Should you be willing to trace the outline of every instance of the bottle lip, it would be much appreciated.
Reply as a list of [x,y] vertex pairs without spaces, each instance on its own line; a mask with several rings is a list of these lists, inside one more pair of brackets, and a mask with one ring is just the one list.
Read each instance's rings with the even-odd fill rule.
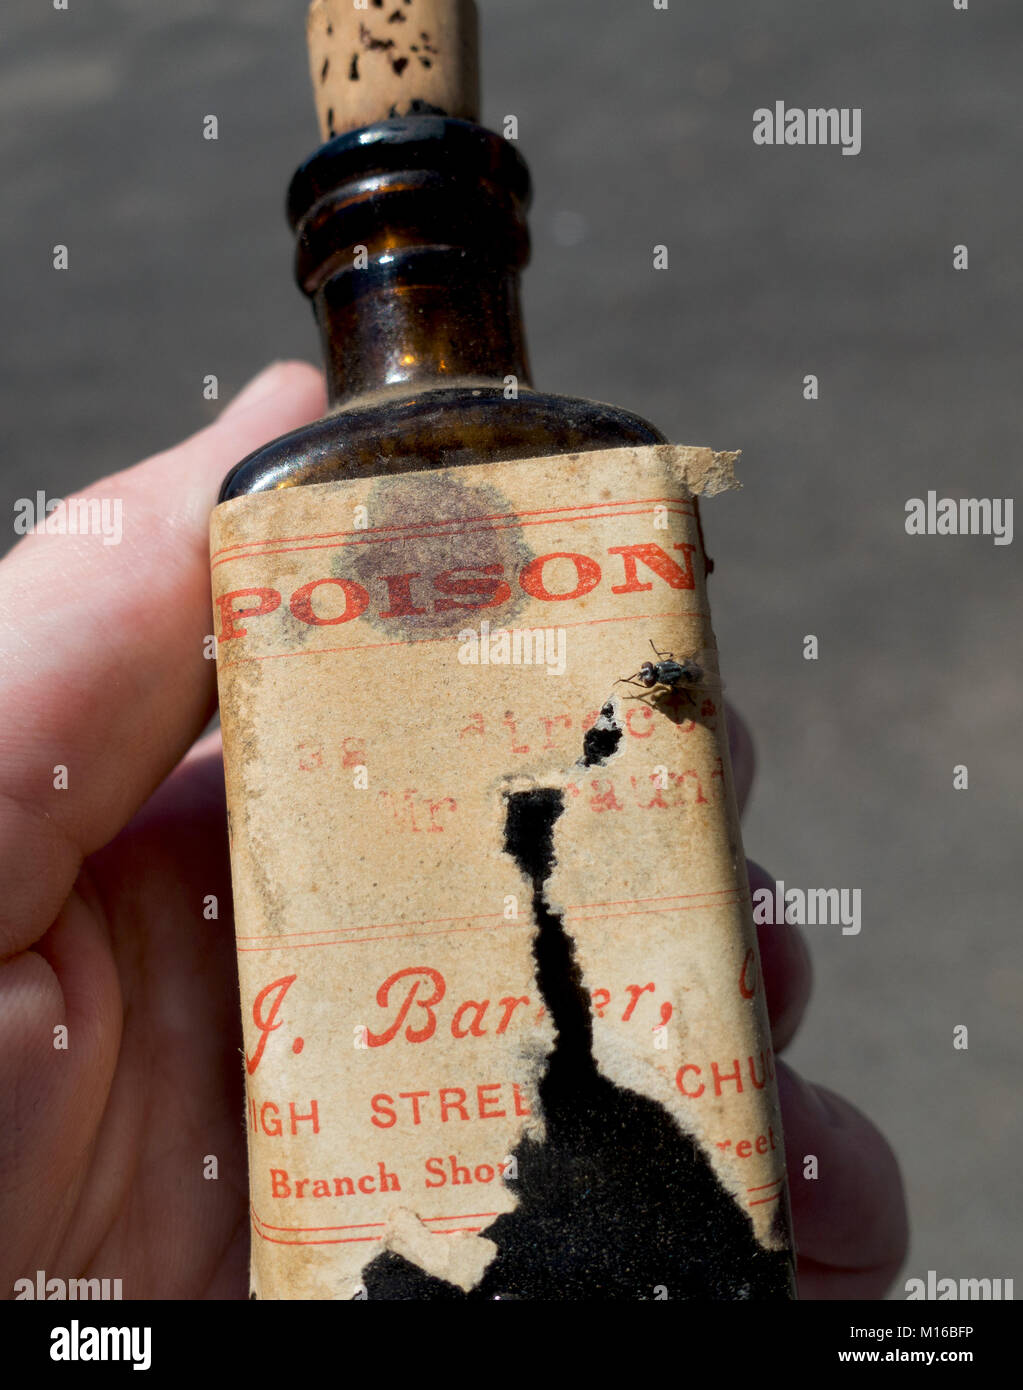
[[472,122],[433,113],[390,119],[346,132],[327,141],[299,166],[290,183],[287,199],[287,220],[294,231],[324,196],[348,181],[379,173],[426,168],[458,173],[467,178],[483,178],[500,183],[525,209],[531,200],[532,186],[528,167],[513,145],[501,136]]

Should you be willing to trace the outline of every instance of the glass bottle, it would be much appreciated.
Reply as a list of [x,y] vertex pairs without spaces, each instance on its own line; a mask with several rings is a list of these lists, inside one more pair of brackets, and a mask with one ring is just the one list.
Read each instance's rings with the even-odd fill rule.
[[[330,412],[321,420],[274,440],[239,463],[226,478],[220,499],[332,481],[664,442],[655,426],[613,405],[543,393],[531,385],[519,304],[519,275],[529,256],[530,173],[512,143],[471,122],[428,112],[388,120],[332,138],[298,169],[291,184],[287,213],[297,237],[297,282],[313,304],[327,367]],[[519,1150],[518,1208],[486,1229],[500,1249],[480,1284],[467,1294],[389,1252],[376,1257],[364,1274],[367,1297],[389,1299],[651,1299],[662,1286],[671,1298],[773,1299],[793,1297],[792,1256],[758,1246],[745,1216],[719,1182],[706,1158],[658,1106],[600,1076],[588,1049],[590,1004],[580,991],[569,941],[550,921],[541,892],[551,835],[542,804],[533,804],[509,829],[509,849],[534,879],[534,908],[544,943],[537,952],[538,980],[559,1035],[538,1091],[548,1132],[543,1145],[525,1139]],[[394,738],[414,737],[414,708],[409,704],[407,729],[396,715]]]

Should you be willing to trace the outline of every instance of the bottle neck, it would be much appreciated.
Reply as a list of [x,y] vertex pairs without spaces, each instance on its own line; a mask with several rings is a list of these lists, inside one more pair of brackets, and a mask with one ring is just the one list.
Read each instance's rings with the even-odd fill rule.
[[312,302],[323,342],[331,406],[335,408],[383,391],[401,393],[458,383],[530,385],[519,297],[519,272],[530,256],[526,214],[531,192],[528,170],[510,142],[474,124],[434,114],[386,121],[331,139],[296,172],[289,194],[289,217],[297,235],[296,276]]
[[517,272],[453,248],[418,248],[326,280],[313,299],[321,336],[331,409],[382,391],[413,392],[454,384],[507,385],[530,386]]

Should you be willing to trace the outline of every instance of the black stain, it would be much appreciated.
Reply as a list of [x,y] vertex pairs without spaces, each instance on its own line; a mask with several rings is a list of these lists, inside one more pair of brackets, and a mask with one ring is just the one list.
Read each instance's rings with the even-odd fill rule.
[[360,40],[364,47],[371,51],[378,50],[387,50],[395,47],[395,41],[389,38],[385,40],[381,40],[373,36],[371,32],[365,24],[360,23]]
[[543,1142],[526,1137],[516,1148],[517,1179],[507,1182],[519,1198],[516,1210],[497,1219],[484,1233],[499,1249],[478,1286],[467,1294],[388,1251],[370,1262],[363,1279],[369,1297],[389,1300],[646,1301],[663,1285],[670,1300],[739,1301],[786,1300],[792,1297],[792,1265],[786,1252],[767,1252],[755,1241],[750,1220],[723,1187],[699,1147],[681,1132],[663,1107],[600,1076],[592,1055],[592,1009],[576,959],[573,941],[546,900],[545,887],[554,863],[554,827],[564,808],[561,791],[541,787],[508,796],[505,848],[530,882],[537,932],[534,948],[539,988],[558,1033],[537,1091],[547,1130]]
[[586,768],[603,765],[618,750],[624,731],[623,727],[615,723],[614,708],[610,702],[602,707],[599,721],[584,734],[584,749],[581,765]]

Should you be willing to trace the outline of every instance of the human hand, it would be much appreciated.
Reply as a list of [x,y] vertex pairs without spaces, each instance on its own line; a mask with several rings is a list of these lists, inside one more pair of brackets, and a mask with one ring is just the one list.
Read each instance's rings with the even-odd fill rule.
[[[797,1258],[798,1292],[802,1300],[882,1299],[906,1256],[908,1224],[901,1174],[891,1147],[870,1120],[850,1103],[825,1087],[809,1084],[783,1062],[776,1063]],[[783,923],[758,927],[758,941],[774,1051],[779,1053],[791,1042],[809,1002],[812,976],[808,952],[799,928]],[[739,810],[743,812],[754,779],[754,747],[744,723],[729,709],[728,732]],[[775,882],[758,864],[748,860],[751,893],[763,888],[774,894]],[[819,1176],[811,1181],[803,1177],[804,1155],[816,1155]]]
[[[126,522],[122,544],[106,547],[94,536],[28,535],[0,565],[4,617],[0,633],[4,677],[0,702],[0,870],[6,891],[0,939],[0,1289],[43,1269],[49,1276],[119,1278],[128,1298],[245,1298],[249,1239],[240,1024],[230,914],[206,921],[204,901],[231,902],[220,735],[199,738],[216,705],[214,662],[202,659],[210,618],[207,526],[221,480],[233,463],[274,436],[320,417],[325,407],[322,378],[310,366],[284,362],[262,373],[210,426],[177,446],[89,489],[89,498],[120,498]],[[804,1298],[877,1298],[904,1257],[906,1221],[898,1167],[883,1137],[847,1103],[778,1066]],[[788,1043],[804,1011],[811,983],[807,954],[795,928],[779,925],[760,930],[764,975],[776,1049]],[[753,773],[752,747],[740,722],[730,720],[737,787],[744,802]],[[802,1154],[819,1156],[821,1179],[802,1180]],[[218,1181],[204,1179],[206,1156],[218,1158]],[[67,767],[67,790],[54,788],[56,766]],[[53,1045],[59,1027],[67,1027],[66,1048]],[[770,882],[752,865],[753,887]]]

